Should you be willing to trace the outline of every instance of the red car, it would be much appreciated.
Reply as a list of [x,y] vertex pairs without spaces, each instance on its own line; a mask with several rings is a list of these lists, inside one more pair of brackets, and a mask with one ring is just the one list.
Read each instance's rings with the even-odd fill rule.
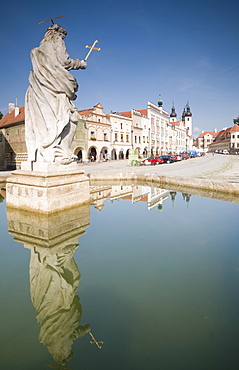
[[175,161],[179,161],[183,159],[182,158],[181,155],[177,155],[176,153],[176,155],[174,154],[170,155],[173,156],[175,159]]
[[158,156],[152,156],[148,158],[147,158],[143,160],[142,159],[142,164],[147,165],[157,165],[163,163],[164,163],[163,159],[162,159]]
[[188,159],[191,157],[187,154],[185,153],[181,153],[183,154],[180,154],[183,160]]

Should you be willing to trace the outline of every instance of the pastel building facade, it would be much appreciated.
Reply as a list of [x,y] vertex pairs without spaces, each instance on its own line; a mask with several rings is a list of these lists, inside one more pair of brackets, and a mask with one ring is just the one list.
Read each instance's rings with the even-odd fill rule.
[[201,150],[202,151],[208,151],[209,146],[213,141],[217,134],[217,130],[215,128],[215,131],[202,131],[202,133],[197,137],[196,142],[197,148]]
[[217,133],[212,142],[213,143],[209,143],[208,150],[212,151],[221,152],[228,152],[232,154],[239,154],[239,125],[235,124],[231,127],[227,128],[225,128]]
[[132,147],[132,117],[127,117],[119,113],[113,112],[109,114],[109,119],[111,126],[111,159],[115,160],[116,159],[126,159],[129,155],[129,151]]
[[85,149],[82,153],[82,160],[83,162],[89,159],[94,161],[106,158],[108,159],[110,155],[111,147],[111,125],[108,116],[104,113],[102,104],[98,103],[91,108],[86,110],[79,111],[79,113],[85,123],[85,131],[87,139],[86,138],[87,144]]
[[[180,120],[176,120],[177,116],[168,113],[163,107],[163,103],[160,99],[157,105],[151,102],[147,102],[147,108],[137,110],[133,109],[125,112],[113,112],[106,114],[102,105],[98,103],[91,108],[79,111],[79,119],[71,149],[78,158],[79,162],[128,159],[130,149],[137,149],[140,158],[152,155],[160,155],[170,153],[178,153],[192,148],[192,140],[191,136],[192,128],[192,115],[188,105],[184,116]],[[16,107],[13,103],[9,103],[9,112],[0,120],[0,169],[10,169],[21,168],[21,163],[27,160],[27,152],[25,140],[25,118],[24,107]]]
[[192,127],[192,115],[189,104],[188,102],[185,109],[184,109],[180,119],[177,118],[177,114],[173,103],[170,115],[169,126],[169,152],[174,153],[178,153],[189,150],[192,150],[193,146]]

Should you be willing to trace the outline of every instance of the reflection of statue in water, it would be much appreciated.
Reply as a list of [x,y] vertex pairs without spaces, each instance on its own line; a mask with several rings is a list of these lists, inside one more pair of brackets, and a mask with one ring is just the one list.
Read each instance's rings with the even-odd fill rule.
[[38,47],[34,48],[31,52],[31,58],[33,69],[30,74],[29,79],[30,85],[26,93],[25,106],[25,120],[26,140],[28,155],[28,161],[50,162],[58,162],[62,164],[68,164],[76,159],[70,148],[76,128],[77,123],[80,118],[72,101],[76,99],[76,93],[78,86],[76,79],[69,72],[69,70],[76,69],[85,69],[87,65],[85,61],[74,59],[70,59],[63,40],[67,34],[66,30],[56,24],[52,24],[47,30],[43,39]]
[[82,309],[79,297],[75,294],[79,284],[80,278],[80,273],[73,258],[73,254],[78,244],[72,244],[66,246],[58,252],[52,253],[50,249],[39,249],[35,248],[31,251],[30,274],[31,298],[37,312],[37,319],[41,327],[39,337],[40,342],[46,345],[50,353],[62,369],[72,356],[72,346],[74,341],[78,338],[90,332],[90,325],[78,326],[82,315]]

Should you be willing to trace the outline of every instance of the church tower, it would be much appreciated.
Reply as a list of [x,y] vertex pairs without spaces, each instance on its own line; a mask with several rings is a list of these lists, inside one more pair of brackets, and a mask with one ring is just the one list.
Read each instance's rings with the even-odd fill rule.
[[182,119],[185,123],[185,126],[188,132],[188,136],[192,136],[192,114],[190,110],[189,102],[187,102],[186,108],[186,112],[184,108],[183,116],[184,115],[183,117],[182,115]]
[[171,109],[170,118],[170,123],[178,121],[177,120],[177,113],[176,115],[174,104],[173,105]]

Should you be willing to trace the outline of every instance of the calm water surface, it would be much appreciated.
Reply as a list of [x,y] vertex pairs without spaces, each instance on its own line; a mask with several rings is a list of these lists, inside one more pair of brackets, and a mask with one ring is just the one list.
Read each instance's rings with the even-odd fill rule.
[[[149,198],[142,196],[133,205],[130,193],[126,193],[118,200],[113,196],[99,201],[98,197],[93,206],[78,207],[79,222],[68,222],[70,217],[48,220],[50,237],[55,245],[50,252],[40,245],[45,239],[46,221],[25,215],[6,214],[5,201],[0,204],[1,247],[0,252],[0,286],[1,302],[0,309],[1,329],[0,333],[1,343],[0,369],[31,370],[53,368],[77,370],[94,369],[110,370],[159,369],[165,370],[178,369],[239,369],[239,231],[238,224],[239,204],[179,194],[166,194],[164,202],[149,202]],[[67,222],[72,224],[71,233],[66,226]],[[94,344],[92,337],[104,343]],[[74,225],[78,223],[82,226],[78,231]],[[56,233],[63,235],[58,241]],[[67,240],[62,237],[68,233]]]

